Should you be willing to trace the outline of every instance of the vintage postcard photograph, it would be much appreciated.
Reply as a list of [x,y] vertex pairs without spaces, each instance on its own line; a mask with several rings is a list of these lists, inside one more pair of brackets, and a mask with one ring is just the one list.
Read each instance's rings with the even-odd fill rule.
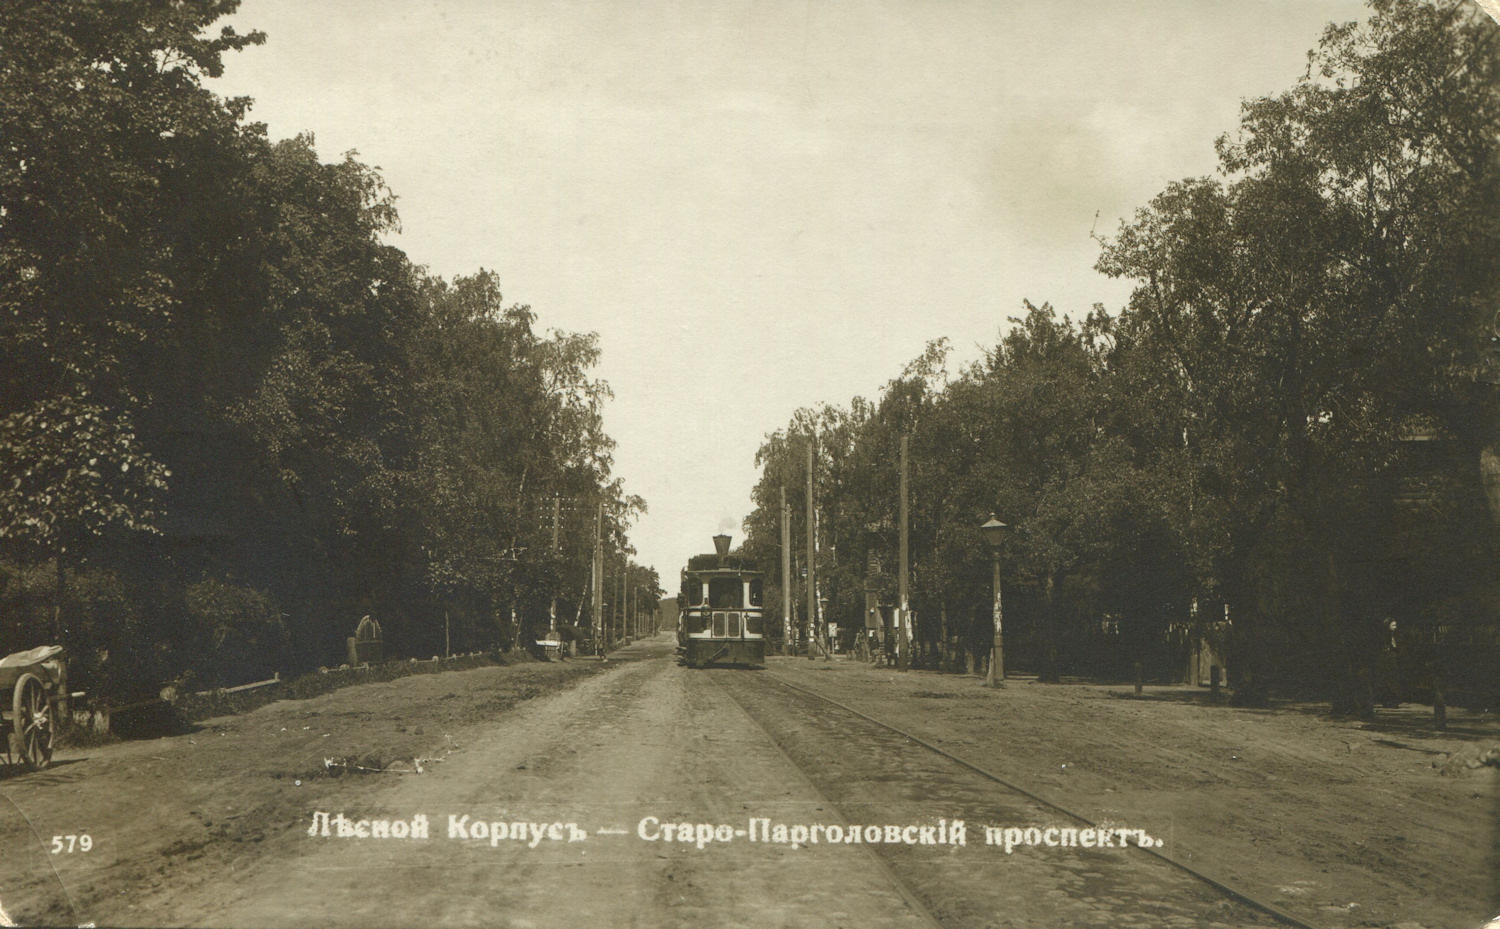
[[0,0],[0,927],[601,927],[1419,929],[1500,927],[1500,12],[1489,0]]

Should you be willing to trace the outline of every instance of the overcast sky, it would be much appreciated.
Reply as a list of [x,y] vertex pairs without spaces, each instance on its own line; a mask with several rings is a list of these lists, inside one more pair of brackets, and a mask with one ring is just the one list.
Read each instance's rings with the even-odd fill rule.
[[1290,88],[1327,21],[1365,18],[1363,5],[1349,0],[1080,0],[1073,2],[622,0],[245,0],[233,24],[268,32],[267,44],[230,56],[218,93],[254,97],[253,119],[267,123],[273,139],[311,131],[325,161],[352,149],[381,172],[397,196],[403,231],[392,242],[444,277],[487,268],[498,272],[507,301],[531,304],[545,327],[600,333],[604,355],[599,372],[614,388],[606,426],[617,442],[616,471],[651,507],[631,538],[670,586],[683,562],[749,513],[756,447],[799,407],[873,396],[934,338],[951,338],[958,363],[976,358],[1027,298],[1079,315],[1097,302],[1118,310],[1128,289],[1093,272],[1097,242],[1171,180],[1214,171],[1213,139],[1236,126],[1240,100]]

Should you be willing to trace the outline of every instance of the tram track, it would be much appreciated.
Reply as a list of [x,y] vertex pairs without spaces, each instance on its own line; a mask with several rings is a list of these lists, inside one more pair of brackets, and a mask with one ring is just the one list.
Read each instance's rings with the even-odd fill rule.
[[[1036,809],[1066,817],[1088,828],[1099,828],[1101,823],[922,738],[818,692],[783,679],[769,670],[752,675],[755,680],[768,680],[807,705],[809,718],[824,717],[826,732],[840,728],[826,723],[826,709],[831,707],[900,742],[917,748],[926,756],[940,758],[942,762],[992,785],[998,785]],[[1240,919],[1254,924],[1265,918],[1300,929],[1318,929],[1311,924],[1153,848],[1132,846],[1132,850],[1146,853],[1151,866],[1165,865],[1170,871],[1184,876],[1231,905],[1247,911]],[[845,805],[808,772],[806,761],[799,763],[796,754],[757,715],[741,698],[756,688],[740,686],[726,687],[711,674],[715,684],[733,699],[776,748],[841,816],[849,818]],[[878,861],[906,899],[919,898],[912,886],[901,877],[886,856],[867,845],[866,850]],[[886,757],[885,767],[889,767],[890,748],[876,747],[865,749],[874,758]],[[938,926],[944,923],[928,909],[927,914]],[[972,797],[971,787],[955,792]],[[881,772],[881,762],[875,762],[874,769]],[[852,736],[844,740],[851,743],[858,741]],[[1250,912],[1259,917],[1246,920]]]
[[[840,825],[848,826],[851,821],[838,804],[829,797],[756,717],[733,693],[721,685],[714,674],[707,674],[707,678],[717,690],[736,706],[753,727],[763,735],[766,741],[787,764],[800,775],[806,786],[830,809],[834,810],[844,822]],[[943,923],[935,916],[921,898],[895,871],[889,863],[869,846],[859,846],[917,917],[932,929],[944,929]]]

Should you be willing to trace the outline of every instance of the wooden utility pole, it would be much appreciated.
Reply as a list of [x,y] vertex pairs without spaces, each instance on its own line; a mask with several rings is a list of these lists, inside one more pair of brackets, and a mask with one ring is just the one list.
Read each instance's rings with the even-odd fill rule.
[[816,597],[815,542],[814,459],[813,437],[809,435],[807,444],[806,465],[807,490],[806,495],[806,566],[807,570],[806,591],[807,612],[806,619],[807,633],[806,638],[808,659],[814,658],[816,631],[815,625],[817,612]]
[[780,486],[781,510],[781,570],[783,601],[783,651],[789,654],[792,647],[792,589],[790,538],[790,515],[786,500],[786,491],[784,484]]
[[909,626],[908,561],[908,436],[902,435],[900,444],[899,558],[898,667],[902,672],[908,670],[910,662],[909,654],[911,646]]
[[603,655],[603,631],[602,627],[603,601],[603,502],[597,505],[596,518],[596,531],[594,547],[592,589],[594,638],[595,650],[596,655]]
[[[553,499],[552,516],[552,551],[555,558],[559,550],[560,528],[560,496],[555,494]],[[549,607],[549,628],[548,637],[549,641],[558,641],[557,614],[557,599],[555,589]]]
[[940,670],[948,672],[951,659],[948,617],[946,600],[940,604],[940,644],[939,654]]

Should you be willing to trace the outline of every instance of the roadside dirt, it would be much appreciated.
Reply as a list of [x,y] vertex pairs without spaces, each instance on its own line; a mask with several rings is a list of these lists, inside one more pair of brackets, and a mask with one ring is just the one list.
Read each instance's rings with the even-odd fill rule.
[[[135,915],[139,900],[156,892],[180,893],[199,885],[212,884],[258,860],[287,854],[289,831],[306,818],[310,803],[333,805],[363,794],[376,782],[409,776],[438,769],[466,745],[472,731],[513,707],[607,669],[597,661],[534,663],[401,678],[395,681],[350,687],[310,700],[281,700],[245,715],[205,720],[191,734],[57,752],[51,769],[35,773],[3,772],[0,780],[0,906],[16,924],[138,924],[150,920]],[[50,854],[53,836],[62,837],[63,851]],[[365,773],[358,768],[384,768],[386,773]]]
[[[1431,733],[1411,714],[1387,714],[1378,727],[1329,720],[1307,707],[1254,712],[1207,705],[1197,690],[1152,687],[1138,700],[1125,688],[1013,682],[993,692],[972,677],[883,670],[852,662],[772,658],[769,671],[690,671],[674,664],[667,636],[632,646],[606,663],[579,660],[413,676],[208,721],[190,735],[65,752],[51,771],[0,777],[0,906],[17,924],[203,926],[929,926],[1270,926],[1270,920],[1133,851],[984,848],[984,824],[1070,825],[1058,816],[903,740],[785,688],[778,678],[821,692],[938,744],[1091,819],[1147,830],[1167,853],[1321,928],[1475,926],[1491,913],[1495,772],[1466,764],[1500,741],[1492,718],[1455,713],[1450,733]],[[927,825],[961,816],[968,821],[968,846],[811,844],[665,841],[666,824],[745,826],[752,817],[776,824]],[[429,820],[428,840],[309,836],[319,811],[357,821]],[[448,834],[448,816],[484,823],[537,824],[527,842]],[[576,823],[588,838],[567,842],[563,823]]]
[[[604,674],[596,662],[481,669],[351,688],[311,700],[269,705],[244,717],[212,721],[194,736],[97,748],[85,759],[0,783],[16,810],[5,847],[25,849],[0,876],[0,899],[18,923],[166,926],[688,926],[719,925],[909,927],[924,925],[870,857],[837,849],[800,849],[736,843],[704,847],[639,839],[640,821],[743,824],[752,812],[792,822],[823,815],[823,801],[731,701],[670,659],[672,639],[665,636],[623,652]],[[428,841],[364,841],[307,835],[317,811],[371,819],[429,817]],[[585,842],[491,842],[447,835],[449,815],[485,822],[576,823],[590,834]],[[426,757],[422,772],[330,776],[324,759],[378,752]],[[43,847],[53,834],[91,834],[93,850],[47,855]]]
[[978,678],[925,672],[900,673],[855,662],[772,659],[770,673],[821,693],[948,750],[1081,815],[1136,824],[1167,840],[1162,852],[1317,926],[1477,927],[1500,910],[1495,830],[1500,801],[1495,768],[1473,765],[1484,752],[1500,744],[1500,723],[1492,713],[1451,712],[1448,732],[1433,731],[1428,707],[1381,711],[1376,724],[1329,719],[1324,705],[1288,705],[1269,710],[1249,710],[1209,704],[1207,692],[1190,687],[1148,687],[1139,699],[1130,687],[1043,683],[1012,678],[1002,690],[986,690]]

